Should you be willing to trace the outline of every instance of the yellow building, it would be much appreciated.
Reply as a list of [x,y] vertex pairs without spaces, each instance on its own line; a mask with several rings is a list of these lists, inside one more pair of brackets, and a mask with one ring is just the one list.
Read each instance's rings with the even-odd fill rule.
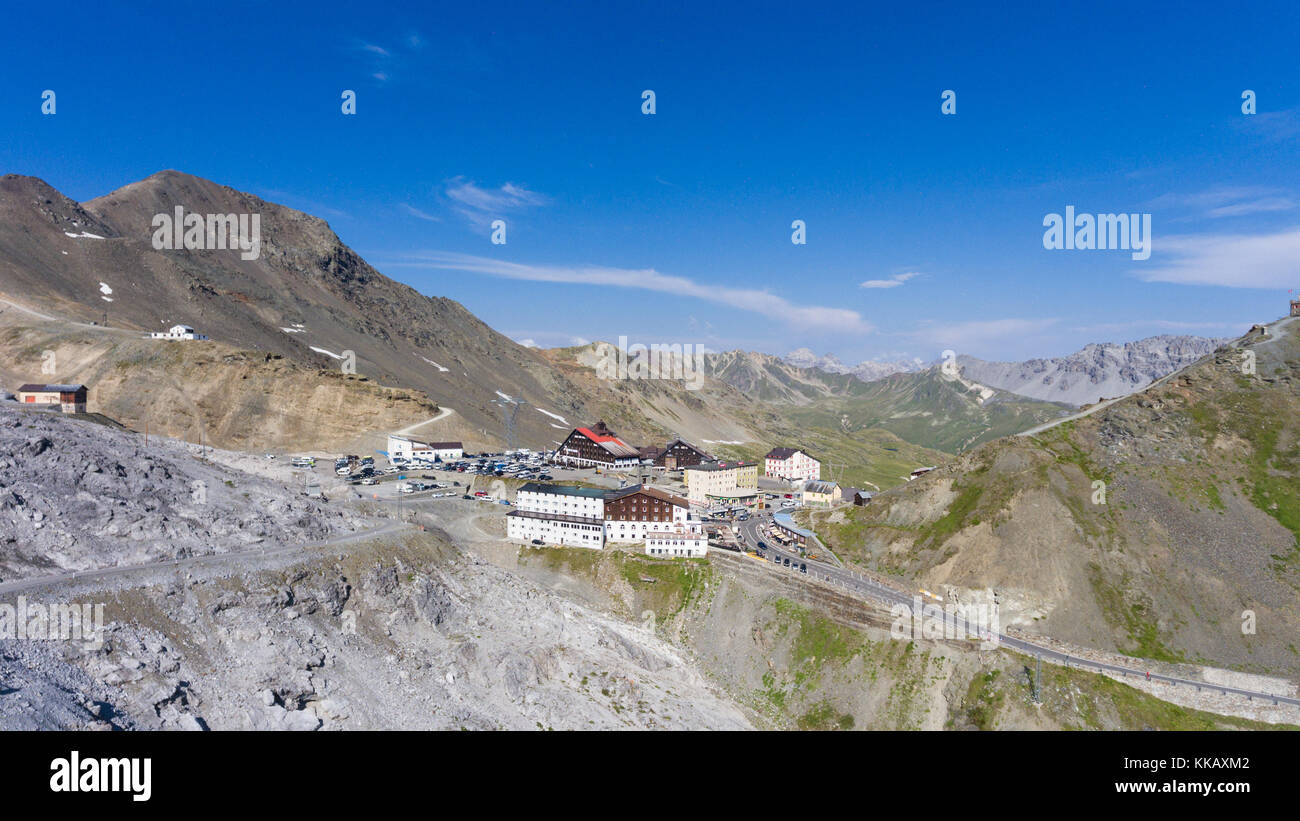
[[698,465],[684,467],[683,473],[687,488],[687,498],[692,505],[705,506],[710,503],[709,497],[733,497],[738,489],[757,489],[758,469],[757,462],[737,461],[704,462]]
[[837,483],[830,481],[811,481],[805,485],[802,494],[802,499],[805,506],[830,507],[838,500],[839,490]]

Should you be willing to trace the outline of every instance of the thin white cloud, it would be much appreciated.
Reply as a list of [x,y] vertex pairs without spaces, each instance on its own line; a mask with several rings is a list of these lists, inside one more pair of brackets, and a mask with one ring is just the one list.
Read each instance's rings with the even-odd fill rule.
[[1104,323],[1076,326],[1070,329],[1074,332],[1094,334],[1123,334],[1127,337],[1135,331],[1156,330],[1183,333],[1198,331],[1226,332],[1235,336],[1243,332],[1251,326],[1251,322],[1152,320],[1145,319],[1122,322]]
[[1006,318],[991,320],[973,320],[961,322],[948,322],[926,321],[907,335],[916,341],[936,348],[951,348],[957,350],[968,350],[1012,338],[1033,336],[1047,331],[1059,322],[1059,318]]
[[921,275],[919,272],[909,272],[894,275],[888,279],[880,280],[881,279],[868,280],[861,283],[859,287],[873,289],[892,288],[900,286],[911,279]]
[[457,176],[446,183],[444,193],[451,202],[453,208],[476,224],[530,207],[545,205],[549,201],[544,195],[508,181],[497,189],[480,187],[473,181]]
[[1158,263],[1151,267],[1144,266],[1134,271],[1140,279],[1147,281],[1246,288],[1269,288],[1294,287],[1297,281],[1296,260],[1300,258],[1300,227],[1293,227],[1277,233],[1258,235],[1186,235],[1158,238],[1154,245],[1153,261]]
[[530,338],[516,340],[517,344],[529,348],[534,348],[538,346],[535,340]]
[[485,227],[493,220],[524,209],[549,204],[547,196],[508,181],[496,189],[480,187],[474,181],[456,177],[446,182],[444,194],[451,203],[451,207],[476,226]]
[[599,266],[584,267],[529,265],[458,253],[435,252],[382,265],[458,271],[522,280],[639,289],[699,299],[754,313],[797,327],[863,334],[873,332],[874,326],[857,312],[849,309],[794,304],[784,298],[766,291],[701,283],[685,277],[663,274],[653,269],[629,269]]
[[1278,111],[1266,111],[1246,116],[1233,116],[1232,121],[1235,127],[1242,131],[1261,138],[1268,142],[1288,141],[1300,135],[1300,107]]
[[423,211],[408,204],[404,203],[401,206],[404,211],[410,215],[426,221],[437,222],[441,222],[442,218]]
[[363,45],[363,49],[369,52],[385,57],[390,56],[390,52],[386,49],[376,44],[367,43]]
[[1218,207],[1207,212],[1207,217],[1221,217],[1238,216],[1257,213],[1291,210],[1297,206],[1294,201],[1285,197],[1272,197]]
[[[1147,202],[1148,207],[1179,212],[1195,211],[1198,216],[1212,218],[1222,218],[1295,209],[1296,203],[1280,189],[1263,186],[1219,186],[1192,193],[1167,193]],[[1174,221],[1187,221],[1184,217]]]

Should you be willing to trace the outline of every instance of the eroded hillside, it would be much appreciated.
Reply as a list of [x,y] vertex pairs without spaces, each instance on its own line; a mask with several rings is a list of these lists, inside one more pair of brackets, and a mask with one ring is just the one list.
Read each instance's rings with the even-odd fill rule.
[[876,497],[868,508],[814,515],[815,525],[841,557],[872,569],[911,580],[935,590],[990,591],[1002,603],[1004,624],[1086,645],[1159,660],[1214,664],[1241,670],[1298,675],[1300,668],[1300,466],[1300,352],[1295,320],[1284,320],[1216,351],[1213,355],[1091,415],[1027,436],[998,439],[907,485]]

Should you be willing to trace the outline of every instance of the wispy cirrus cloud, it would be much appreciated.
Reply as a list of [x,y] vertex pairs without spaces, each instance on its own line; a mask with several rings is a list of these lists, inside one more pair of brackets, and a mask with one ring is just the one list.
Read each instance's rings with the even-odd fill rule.
[[1233,116],[1232,121],[1234,127],[1243,132],[1259,138],[1267,142],[1279,142],[1291,140],[1300,135],[1300,107],[1276,111],[1263,111],[1247,116]]
[[362,54],[369,63],[370,76],[380,84],[387,83],[396,73],[400,74],[423,47],[424,42],[418,33],[413,32],[402,38],[395,46],[385,45],[375,42],[359,39],[351,40],[349,50]]
[[1164,209],[1174,213],[1185,212],[1180,216],[1176,216],[1170,221],[1185,221],[1194,217],[1221,218],[1290,210],[1297,207],[1296,202],[1281,189],[1263,186],[1218,186],[1197,192],[1187,193],[1167,193],[1149,201],[1146,206],[1155,209]]
[[1300,278],[1296,268],[1296,260],[1300,258],[1300,227],[1292,227],[1275,233],[1259,234],[1176,235],[1157,239],[1154,245],[1153,266],[1135,269],[1136,276],[1145,281],[1244,288],[1270,288],[1293,287]]
[[459,253],[433,252],[380,263],[384,266],[458,271],[519,280],[637,289],[699,299],[754,313],[798,327],[812,327],[839,332],[865,334],[874,331],[874,326],[857,312],[849,309],[795,304],[782,297],[763,290],[722,286],[698,282],[686,277],[663,274],[651,268],[631,269],[602,266],[555,266],[523,264]]
[[442,222],[442,218],[436,215],[430,214],[406,203],[402,203],[400,207],[409,215],[413,216],[420,219],[432,222]]
[[880,289],[895,288],[916,277],[921,276],[920,272],[907,272],[894,275],[887,279],[878,279],[868,280],[861,283],[859,287],[870,289]]
[[1296,202],[1287,197],[1266,197],[1251,201],[1231,204],[1210,209],[1206,215],[1212,217],[1226,217],[1268,212],[1292,210],[1296,207]]
[[1194,321],[1146,319],[1121,322],[1100,323],[1071,327],[1070,331],[1091,334],[1121,334],[1126,341],[1134,331],[1139,332],[1154,330],[1184,334],[1195,332],[1209,332],[1224,333],[1236,336],[1241,334],[1254,323],[1250,322]]
[[1027,337],[1044,333],[1058,324],[1060,318],[1005,318],[988,320],[973,320],[958,322],[923,321],[918,327],[905,335],[918,342],[937,348],[950,348],[958,350],[969,350],[1013,338]]
[[463,177],[456,177],[446,182],[443,193],[453,210],[465,217],[472,224],[481,228],[487,227],[494,220],[531,207],[544,206],[550,202],[549,197],[512,182],[506,182],[498,188],[485,188]]

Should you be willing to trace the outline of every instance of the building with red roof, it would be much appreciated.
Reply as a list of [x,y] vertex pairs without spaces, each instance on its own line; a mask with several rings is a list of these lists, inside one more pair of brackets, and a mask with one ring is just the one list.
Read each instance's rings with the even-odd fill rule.
[[615,470],[634,469],[640,465],[641,457],[638,449],[622,441],[602,420],[592,426],[575,428],[557,448],[553,461],[576,467],[602,467]]

